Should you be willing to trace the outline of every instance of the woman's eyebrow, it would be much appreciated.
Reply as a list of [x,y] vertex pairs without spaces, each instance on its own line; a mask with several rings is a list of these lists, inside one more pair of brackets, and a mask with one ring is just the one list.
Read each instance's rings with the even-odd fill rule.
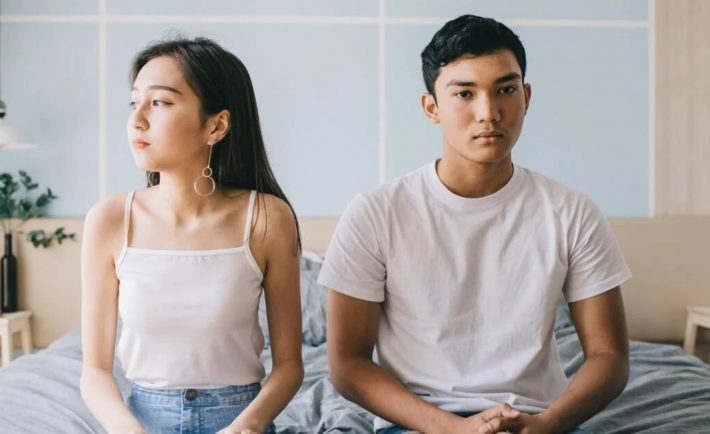
[[[182,92],[172,87],[164,85],[159,85],[155,84],[157,85],[151,85],[146,89],[151,90],[164,90],[173,92],[182,95]],[[134,91],[138,90],[134,85],[131,90]]]

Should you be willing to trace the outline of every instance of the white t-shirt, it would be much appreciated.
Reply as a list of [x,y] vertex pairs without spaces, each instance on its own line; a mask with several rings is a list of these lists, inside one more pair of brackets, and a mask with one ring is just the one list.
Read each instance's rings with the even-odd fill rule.
[[[542,411],[563,392],[567,384],[553,335],[556,306],[561,294],[571,303],[611,290],[632,276],[606,219],[590,199],[522,166],[515,166],[513,176],[501,190],[482,198],[463,198],[449,191],[437,175],[435,161],[422,168],[354,198],[340,219],[326,255],[318,283],[355,298],[382,303],[377,345],[378,362],[410,391],[442,409],[453,412],[477,412],[505,402],[519,410],[533,414]],[[376,430],[392,425],[384,420],[375,420]]]

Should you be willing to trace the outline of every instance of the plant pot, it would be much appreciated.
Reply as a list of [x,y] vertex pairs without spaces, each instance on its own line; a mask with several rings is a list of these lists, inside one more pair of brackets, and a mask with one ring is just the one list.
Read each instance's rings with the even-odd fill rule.
[[4,243],[5,247],[3,256],[0,260],[0,311],[6,313],[18,311],[17,264],[17,262],[12,252],[12,233],[4,234]]

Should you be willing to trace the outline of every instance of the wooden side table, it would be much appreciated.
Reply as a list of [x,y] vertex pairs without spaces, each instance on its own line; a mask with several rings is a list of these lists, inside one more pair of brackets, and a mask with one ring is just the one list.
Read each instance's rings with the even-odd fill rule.
[[684,342],[684,349],[686,353],[694,355],[697,335],[697,328],[700,327],[710,329],[710,307],[687,307],[687,321]]
[[32,340],[30,318],[32,313],[29,311],[19,311],[17,312],[0,314],[0,350],[1,356],[0,367],[5,366],[12,360],[13,352],[13,334],[19,332],[21,335],[23,354],[30,354],[32,351]]

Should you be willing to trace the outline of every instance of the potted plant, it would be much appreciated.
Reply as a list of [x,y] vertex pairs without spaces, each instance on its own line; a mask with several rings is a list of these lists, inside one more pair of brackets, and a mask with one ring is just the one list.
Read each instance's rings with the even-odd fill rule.
[[[4,236],[4,253],[0,261],[0,312],[12,312],[17,311],[18,294],[17,287],[17,262],[12,252],[12,234],[28,221],[34,218],[42,217],[47,207],[57,198],[49,188],[34,199],[29,197],[30,192],[39,187],[26,172],[21,170],[17,181],[10,173],[0,173],[0,223]],[[54,239],[60,244],[67,238],[74,239],[75,234],[66,234],[62,226],[53,232],[48,234],[43,230],[36,230],[28,232],[27,239],[36,247],[48,247]],[[24,189],[23,197],[17,197],[21,189]]]

